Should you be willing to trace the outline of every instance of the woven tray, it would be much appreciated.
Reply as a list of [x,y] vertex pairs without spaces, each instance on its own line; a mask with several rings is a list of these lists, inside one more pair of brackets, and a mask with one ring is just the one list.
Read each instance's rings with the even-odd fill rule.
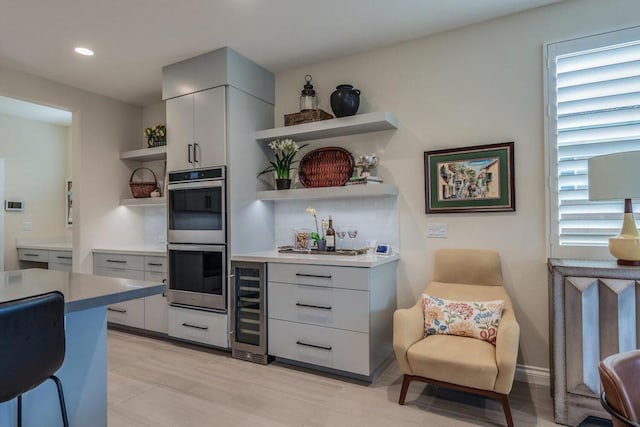
[[310,151],[304,155],[300,162],[299,169],[299,174],[300,182],[307,188],[342,186],[347,182],[352,174],[354,165],[354,160],[350,152],[340,147],[325,147]]

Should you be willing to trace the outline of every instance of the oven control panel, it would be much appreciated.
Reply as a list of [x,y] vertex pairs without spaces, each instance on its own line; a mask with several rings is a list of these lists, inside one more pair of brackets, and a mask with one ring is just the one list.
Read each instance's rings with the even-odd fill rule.
[[225,179],[225,172],[224,167],[218,167],[216,168],[212,168],[196,170],[191,170],[171,172],[169,174],[169,183],[186,182],[198,181],[203,180]]

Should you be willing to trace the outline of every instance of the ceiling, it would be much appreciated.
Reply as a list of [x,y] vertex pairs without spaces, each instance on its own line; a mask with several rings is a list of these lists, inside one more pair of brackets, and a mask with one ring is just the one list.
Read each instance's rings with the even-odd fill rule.
[[[273,72],[277,72],[404,41],[558,2],[562,0],[240,0],[19,0],[0,0],[0,66],[40,76],[58,82],[141,106],[160,102],[162,66],[222,47],[228,46]],[[83,57],[73,52],[75,46],[83,46],[95,50],[95,57]]]

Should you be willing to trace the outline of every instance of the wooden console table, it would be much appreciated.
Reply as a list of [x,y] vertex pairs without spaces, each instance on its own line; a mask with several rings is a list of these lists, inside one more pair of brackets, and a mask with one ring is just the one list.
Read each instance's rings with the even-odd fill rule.
[[598,362],[609,355],[638,348],[640,340],[640,318],[637,312],[640,305],[640,268],[619,266],[613,261],[594,261],[549,259],[549,283],[551,380],[555,422],[576,427],[587,415],[610,419],[609,415],[604,411],[599,402],[600,382],[597,366]]

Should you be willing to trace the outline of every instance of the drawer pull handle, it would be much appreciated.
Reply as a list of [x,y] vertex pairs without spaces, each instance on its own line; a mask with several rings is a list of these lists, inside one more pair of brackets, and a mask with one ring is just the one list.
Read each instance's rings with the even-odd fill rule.
[[34,257],[38,257],[39,255],[37,254],[25,253],[24,256]]
[[123,314],[127,312],[127,310],[125,309],[120,309],[112,308],[108,307],[107,310],[119,313],[123,313]]
[[333,347],[329,346],[325,346],[310,344],[299,341],[296,341],[297,346],[298,345],[315,348],[324,350],[331,351]]
[[189,323],[182,323],[182,326],[187,327],[188,327],[201,330],[207,330],[210,328],[206,327],[200,326],[188,324]]
[[125,264],[128,262],[125,260],[115,260],[107,259],[106,261],[110,263],[118,263]]
[[164,264],[160,263],[146,263],[150,266],[161,266]]
[[308,308],[320,309],[325,310],[332,310],[332,307],[330,306],[323,306],[306,304],[300,303],[296,303],[296,306]]
[[330,275],[317,275],[301,273],[296,273],[296,276],[303,277],[319,278],[326,279],[330,279],[333,277]]
[[63,259],[70,260],[73,258],[70,256],[56,256],[57,259]]

